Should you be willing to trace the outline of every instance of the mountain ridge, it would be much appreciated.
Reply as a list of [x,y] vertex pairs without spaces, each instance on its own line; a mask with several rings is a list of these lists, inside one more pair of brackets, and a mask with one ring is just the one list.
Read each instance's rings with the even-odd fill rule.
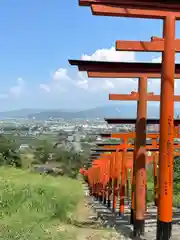
[[[119,104],[109,105],[97,107],[84,110],[76,110],[76,111],[65,109],[31,109],[25,108],[23,109],[15,110],[0,112],[0,117],[1,119],[8,118],[23,118],[32,119],[43,120],[47,120],[50,118],[64,118],[65,120],[76,119],[93,119],[98,118],[102,119],[107,118],[113,118],[117,117],[122,118],[120,117],[127,118],[136,118],[136,113],[137,109],[136,104]],[[150,105],[148,106],[148,110],[147,117],[150,118],[159,118],[159,107],[154,105]],[[175,114],[179,112],[180,112],[180,108],[175,108]]]
[[[103,119],[106,117],[112,118],[114,117],[118,117],[131,118],[136,117],[136,110],[137,108],[135,104],[118,104],[116,105],[110,105],[97,107],[85,110],[76,110],[76,111],[65,109],[30,109],[26,108],[22,109],[7,111],[0,112],[0,118],[24,118],[42,120],[46,120],[50,118],[63,118],[68,120],[77,118],[86,119],[93,119],[98,118]],[[149,106],[148,109],[148,117],[159,117],[159,108],[155,106]]]

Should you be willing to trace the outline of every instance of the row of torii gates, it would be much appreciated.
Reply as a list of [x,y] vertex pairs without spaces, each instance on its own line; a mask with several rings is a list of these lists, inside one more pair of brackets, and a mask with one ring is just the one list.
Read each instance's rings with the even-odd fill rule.
[[[114,189],[116,189],[117,181],[121,174],[121,186],[124,186],[126,171],[128,168],[132,168],[132,185],[133,183],[131,214],[134,227],[134,236],[139,236],[144,234],[144,223],[146,208],[146,163],[153,160],[145,157],[147,148],[155,154],[159,150],[158,169],[158,180],[155,186],[156,191],[158,183],[158,191],[156,195],[157,213],[157,240],[171,239],[172,225],[173,168],[174,148],[180,146],[174,146],[174,137],[179,136],[176,128],[180,120],[174,120],[174,101],[180,101],[180,96],[174,96],[174,78],[180,78],[180,64],[175,64],[175,53],[180,51],[180,40],[175,38],[175,28],[176,20],[180,20],[180,5],[179,1],[157,0],[79,0],[79,6],[90,6],[93,15],[123,17],[160,19],[163,20],[163,37],[152,37],[150,41],[122,41],[118,40],[116,43],[116,50],[123,51],[158,52],[162,52],[162,63],[146,63],[108,62],[69,60],[70,64],[78,67],[79,71],[87,71],[88,77],[95,78],[138,78],[138,93],[133,92],[129,95],[113,94],[108,95],[110,100],[132,100],[137,101],[137,116],[136,120],[128,119],[109,119],[109,123],[136,123],[135,133],[131,133],[135,141],[134,145],[128,145],[126,141],[126,134],[117,136],[124,138],[124,143],[120,145],[106,148],[106,150],[112,154],[102,153],[98,159],[94,159],[92,167],[87,171],[101,171],[98,179],[89,179],[93,188],[91,193],[96,194],[101,192],[107,182],[111,184],[114,180]],[[146,125],[149,123],[160,123],[159,144],[154,142],[151,146],[146,146]],[[160,119],[147,119],[147,101],[160,101]],[[159,96],[147,92],[147,78],[161,78],[161,92]],[[108,161],[111,165],[109,175],[107,172],[107,167]],[[122,207],[119,213],[123,213],[123,201],[120,207]],[[94,186],[92,181],[96,181],[99,185]],[[153,159],[155,168],[157,164]],[[114,198],[113,205],[116,202],[114,194]],[[102,151],[105,152],[105,145]],[[123,194],[123,187],[120,194]],[[91,174],[87,176],[96,176]]]
[[[135,222],[139,216],[143,221],[146,217],[146,209],[147,211],[146,199],[147,189],[146,180],[145,178],[143,184],[141,187],[141,192],[137,193],[134,188],[136,187],[138,183],[135,178],[135,171],[132,170],[136,169],[135,163],[137,164],[134,160],[138,158],[139,161],[145,161],[146,169],[149,164],[153,164],[154,191],[154,205],[158,207],[158,175],[159,153],[159,133],[155,132],[147,133],[146,136],[150,141],[152,143],[147,143],[139,154],[139,158],[134,156],[136,155],[135,148],[137,146],[134,141],[136,138],[136,132],[125,132],[121,133],[103,133],[99,134],[102,138],[119,139],[119,143],[97,143],[97,148],[91,148],[91,155],[87,169],[80,169],[80,173],[84,175],[89,185],[90,194],[109,208],[112,208],[112,212],[116,214],[117,201],[119,195],[119,216],[123,217],[125,208],[125,199],[129,199],[129,191],[131,191],[131,205],[130,224],[134,224],[134,235],[137,235],[137,231]],[[104,119],[110,124],[136,124],[136,119],[124,119]],[[180,137],[179,129],[180,119],[174,120],[175,128],[174,135],[175,139]],[[174,152],[174,156],[180,156],[180,144],[175,142],[174,145],[175,150]],[[159,124],[159,119],[147,119],[147,124]],[[136,204],[138,204],[144,214],[138,215],[136,213]],[[142,225],[141,234],[144,234],[144,225]],[[111,199],[112,201],[112,207],[111,204]]]

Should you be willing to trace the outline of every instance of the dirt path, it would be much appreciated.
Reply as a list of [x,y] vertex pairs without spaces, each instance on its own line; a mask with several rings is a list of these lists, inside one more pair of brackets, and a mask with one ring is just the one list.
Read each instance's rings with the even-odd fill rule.
[[105,226],[104,223],[100,217],[98,217],[98,213],[95,209],[95,203],[91,197],[85,194],[83,199],[78,205],[76,211],[72,217],[71,216],[71,220],[68,225],[61,224],[63,225],[58,226],[57,231],[62,233],[65,237],[61,239],[72,240],[119,240],[128,239],[126,238],[120,237],[119,233],[116,232],[113,228]]
[[103,221],[99,218],[97,213],[94,209],[92,200],[89,196],[85,196],[82,202],[80,202],[78,206],[75,214],[73,223],[72,223],[75,228],[76,234],[76,239],[81,240],[87,240],[85,239],[92,240],[115,240],[122,239],[116,231],[111,228],[109,228],[105,227]]

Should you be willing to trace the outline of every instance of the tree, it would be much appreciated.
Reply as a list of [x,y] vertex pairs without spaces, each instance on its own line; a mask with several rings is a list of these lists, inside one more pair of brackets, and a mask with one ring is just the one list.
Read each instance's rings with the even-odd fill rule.
[[13,139],[9,139],[6,137],[2,135],[0,135],[0,165],[12,165],[17,167],[21,167],[21,159],[19,151],[19,145]]
[[75,178],[79,172],[80,166],[81,168],[85,160],[84,155],[80,153],[78,153],[72,148],[68,150],[67,150],[63,148],[56,148],[56,150],[54,154],[53,160],[59,163],[60,167],[64,173],[64,174],[69,176]]
[[44,164],[45,163],[48,161],[50,157],[54,150],[53,149],[53,145],[49,142],[51,141],[45,140],[37,140],[35,144],[35,153],[34,151],[35,157],[38,161],[39,162]]

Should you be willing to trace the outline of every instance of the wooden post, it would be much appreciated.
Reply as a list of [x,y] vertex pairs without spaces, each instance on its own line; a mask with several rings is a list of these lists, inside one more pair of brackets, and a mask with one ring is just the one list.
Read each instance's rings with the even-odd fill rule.
[[161,90],[160,113],[160,142],[159,169],[159,198],[158,211],[157,234],[157,240],[168,240],[171,238],[172,226],[172,215],[173,181],[173,135],[174,121],[173,123],[174,115],[174,103],[173,99],[174,93],[174,85],[175,63],[175,15],[172,14],[165,17],[164,22],[164,28],[163,32],[164,42],[164,49],[162,63],[162,71]]

